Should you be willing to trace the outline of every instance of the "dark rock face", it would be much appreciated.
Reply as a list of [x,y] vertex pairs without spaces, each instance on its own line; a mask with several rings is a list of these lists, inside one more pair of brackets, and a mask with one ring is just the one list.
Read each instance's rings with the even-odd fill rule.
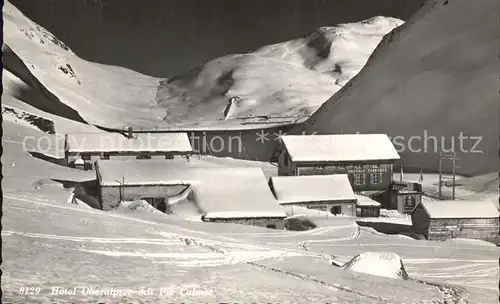
[[54,122],[50,120],[28,113],[4,106],[2,108],[2,115],[10,115],[15,117],[20,120],[23,120],[36,127],[45,133],[50,134],[55,134]]

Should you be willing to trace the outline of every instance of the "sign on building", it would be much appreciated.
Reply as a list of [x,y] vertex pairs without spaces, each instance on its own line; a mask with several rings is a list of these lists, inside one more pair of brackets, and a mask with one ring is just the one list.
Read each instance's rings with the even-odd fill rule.
[[416,206],[416,200],[414,196],[413,195],[409,195],[404,198],[403,212],[405,213],[409,213],[413,211]]

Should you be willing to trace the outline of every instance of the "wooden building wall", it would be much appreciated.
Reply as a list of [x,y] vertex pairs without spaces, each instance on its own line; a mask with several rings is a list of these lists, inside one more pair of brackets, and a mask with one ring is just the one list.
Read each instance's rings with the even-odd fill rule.
[[418,205],[411,215],[414,232],[424,235],[429,240],[445,240],[455,238],[461,238],[476,239],[491,242],[495,244],[499,244],[500,240],[499,234],[500,226],[499,218],[481,219],[483,218],[474,219],[460,218],[438,219],[430,219],[422,205]]
[[[144,185],[142,186],[125,186],[123,190],[124,198],[125,201],[132,201],[139,200],[146,197],[162,197],[166,198],[173,197],[185,190],[190,185]],[[100,185],[99,190],[100,198],[102,210],[107,211],[114,209],[120,203],[120,186],[107,186],[101,187]]]
[[356,201],[337,201],[331,200],[333,201],[310,202],[306,202],[308,201],[295,203],[294,202],[293,206],[305,207],[309,209],[315,209],[328,212],[328,213],[333,214],[330,210],[334,207],[340,207],[341,214],[348,216],[356,216]]
[[[178,153],[169,153],[153,152],[137,153],[133,152],[123,153],[119,153],[115,152],[109,154],[109,158],[114,160],[118,159],[123,160],[135,160],[138,155],[147,155],[151,156],[151,159],[159,160],[162,159],[166,159],[167,156],[171,157],[178,158],[182,157],[182,154]],[[84,153],[90,155],[90,160],[84,161],[90,164],[89,166],[91,170],[95,169],[94,163],[99,160],[104,161],[100,152],[93,152],[89,153]],[[67,166],[73,166],[75,160],[83,154],[71,153],[66,154]]]
[[481,219],[431,219],[429,228],[428,237],[429,240],[444,240],[452,238],[462,238],[484,240],[495,244],[499,244],[499,218]]
[[356,216],[359,217],[379,217],[380,215],[380,207],[378,206],[357,206],[356,211]]
[[[354,191],[366,191],[385,190],[392,184],[392,167],[390,163],[356,163],[351,163],[346,164],[330,163],[294,163],[298,175],[315,175],[338,174],[347,174],[352,187]],[[381,183],[372,184],[370,181],[370,173],[381,173]],[[354,181],[355,175],[359,173],[362,174],[362,183],[357,185]],[[378,165],[381,167],[377,169],[369,167],[372,165]],[[363,168],[356,168],[359,164]]]

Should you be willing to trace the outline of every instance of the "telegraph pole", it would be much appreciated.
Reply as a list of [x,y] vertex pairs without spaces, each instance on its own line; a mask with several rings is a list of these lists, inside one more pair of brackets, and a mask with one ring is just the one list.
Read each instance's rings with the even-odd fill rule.
[[452,165],[453,177],[453,181],[452,196],[452,200],[455,200],[455,190],[456,172],[456,153],[453,153],[453,161]]
[[438,196],[440,200],[442,196],[442,152],[439,152],[439,161],[438,168],[439,172],[438,191],[439,191]]
[[442,186],[443,182],[442,173],[442,168],[443,160],[452,160],[452,183],[453,181],[452,188],[452,199],[455,200],[456,196],[456,169],[461,167],[457,166],[456,165],[456,161],[460,159],[456,157],[456,153],[447,154],[443,154],[441,151],[439,154],[439,183],[438,181],[439,187],[439,199],[442,199]]

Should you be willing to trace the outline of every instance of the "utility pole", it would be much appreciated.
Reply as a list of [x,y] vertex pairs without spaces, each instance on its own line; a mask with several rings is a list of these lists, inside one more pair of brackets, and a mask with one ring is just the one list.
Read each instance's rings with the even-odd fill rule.
[[439,154],[439,199],[442,199],[442,186],[443,182],[442,173],[442,168],[443,160],[452,160],[452,200],[455,200],[456,196],[456,169],[461,167],[457,166],[456,165],[456,161],[460,159],[456,157],[456,153],[447,154],[443,154],[441,151]]
[[442,196],[442,152],[439,152],[439,161],[438,168],[439,172],[438,191],[439,191],[438,196],[440,200]]
[[455,200],[455,193],[456,171],[456,153],[453,153],[452,167],[453,177],[452,197],[452,200]]

